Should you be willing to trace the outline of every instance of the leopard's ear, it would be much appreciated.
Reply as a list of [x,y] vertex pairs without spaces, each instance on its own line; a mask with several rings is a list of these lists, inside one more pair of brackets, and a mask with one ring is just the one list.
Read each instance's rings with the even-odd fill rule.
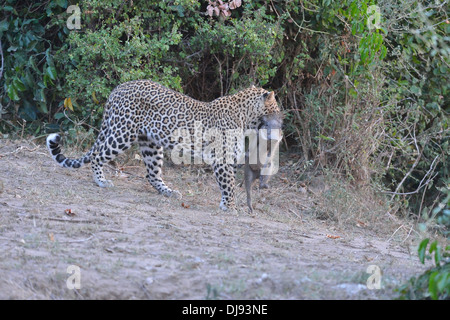
[[268,92],[263,94],[263,99],[264,97],[265,102],[269,102],[270,101],[275,100],[275,95],[274,91],[270,91],[272,92]]

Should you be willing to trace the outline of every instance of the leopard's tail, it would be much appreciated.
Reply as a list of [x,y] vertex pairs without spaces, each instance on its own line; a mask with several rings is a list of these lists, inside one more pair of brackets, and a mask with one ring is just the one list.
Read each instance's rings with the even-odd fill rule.
[[79,168],[88,163],[90,163],[91,159],[92,149],[89,151],[82,157],[78,159],[73,159],[67,158],[61,153],[61,149],[60,144],[61,138],[59,134],[50,134],[46,140],[47,147],[52,157],[61,167],[70,168]]

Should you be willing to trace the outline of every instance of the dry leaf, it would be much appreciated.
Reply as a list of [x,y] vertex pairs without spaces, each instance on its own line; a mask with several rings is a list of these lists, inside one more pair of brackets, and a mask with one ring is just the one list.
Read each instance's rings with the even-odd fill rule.
[[69,97],[70,98],[66,98],[64,101],[64,108],[67,110],[74,111],[72,101],[71,103],[71,98]]
[[98,99],[97,99],[94,90],[92,93],[92,97],[95,103],[98,104],[100,103]]
[[54,242],[54,234],[52,233],[48,233],[49,240],[52,242]]
[[76,214],[70,209],[65,209],[64,212],[65,214],[71,217],[75,216]]
[[367,224],[359,220],[356,220],[357,224],[356,222],[357,227],[366,227],[367,225]]
[[230,2],[229,5],[230,9],[236,9],[236,8],[241,6],[242,2],[241,0],[234,0]]
[[220,4],[219,7],[220,10],[228,10],[228,4],[226,3],[224,4]]
[[208,5],[207,8],[207,13],[211,18],[213,15],[214,11],[214,7],[210,5]]

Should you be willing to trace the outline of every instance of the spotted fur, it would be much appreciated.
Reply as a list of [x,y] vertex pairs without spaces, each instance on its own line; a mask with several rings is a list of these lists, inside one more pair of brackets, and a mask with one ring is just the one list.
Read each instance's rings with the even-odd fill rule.
[[[61,137],[57,134],[52,134],[47,137],[47,146],[53,158],[60,166],[68,168],[79,168],[90,162],[93,173],[94,181],[101,187],[109,187],[113,185],[111,181],[106,180],[103,171],[103,164],[114,159],[118,155],[137,143],[140,148],[147,171],[147,177],[151,185],[160,193],[167,196],[181,197],[180,193],[167,187],[161,177],[163,161],[163,148],[172,149],[182,143],[182,139],[175,139],[175,130],[189,132],[192,136],[195,132],[195,124],[201,123],[203,130],[214,128],[220,131],[231,129],[237,129],[244,130],[257,128],[259,120],[262,116],[280,111],[273,93],[260,88],[252,87],[232,95],[219,98],[210,102],[201,102],[149,80],[138,80],[125,83],[116,87],[110,95],[105,106],[102,125],[97,140],[89,151],[79,159],[67,159],[61,152],[60,143]],[[232,163],[221,161],[213,158],[211,164],[222,195],[220,208],[224,210],[235,207],[234,197],[236,162]],[[236,160],[241,147],[235,143],[234,148],[234,160]],[[203,151],[205,144],[201,146],[193,146],[193,153],[197,150]]]

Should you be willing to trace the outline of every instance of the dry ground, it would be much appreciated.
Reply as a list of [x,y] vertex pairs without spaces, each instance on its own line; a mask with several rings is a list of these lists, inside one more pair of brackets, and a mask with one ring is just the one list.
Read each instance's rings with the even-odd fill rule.
[[[253,191],[256,216],[247,215],[244,188],[239,188],[237,205],[242,209],[237,215],[218,211],[220,196],[212,173],[203,168],[165,166],[165,183],[176,188],[184,195],[182,200],[161,197],[143,178],[146,171],[132,151],[118,162],[125,172],[111,170],[107,172],[115,184],[115,188],[103,189],[94,185],[89,167],[76,170],[61,169],[52,161],[45,148],[26,141],[0,140],[0,299],[302,299],[389,299],[397,297],[394,288],[425,268],[417,260],[415,232],[408,221],[401,221],[376,208],[361,206],[359,201],[344,202],[344,212],[325,220],[320,214],[321,210],[329,214],[323,197],[331,198],[333,188],[320,181],[312,180],[303,188],[292,168],[292,160],[282,157],[280,173],[273,179],[271,190]],[[378,265],[382,272],[381,290],[369,290],[366,285],[368,265]],[[80,266],[80,290],[70,290],[66,286],[69,265]]]

